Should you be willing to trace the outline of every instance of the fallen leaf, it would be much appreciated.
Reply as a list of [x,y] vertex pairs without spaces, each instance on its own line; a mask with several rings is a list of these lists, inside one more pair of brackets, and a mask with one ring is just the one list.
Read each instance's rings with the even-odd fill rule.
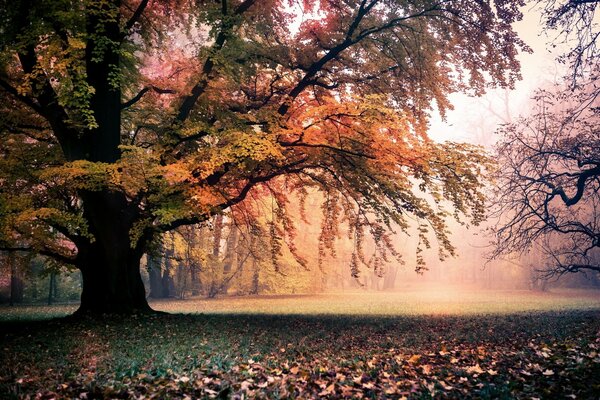
[[472,374],[480,374],[484,372],[484,371],[480,366],[479,364],[474,365],[476,366],[471,366],[466,368],[466,372]]
[[543,371],[543,375],[547,376],[551,376],[554,375],[554,371],[549,369],[545,369],[547,370]]
[[421,355],[412,355],[408,360],[409,363],[418,363],[421,358]]

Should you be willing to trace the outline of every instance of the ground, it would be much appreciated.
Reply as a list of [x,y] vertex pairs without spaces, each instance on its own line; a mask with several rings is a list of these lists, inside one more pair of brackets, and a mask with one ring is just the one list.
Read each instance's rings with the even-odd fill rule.
[[312,296],[270,296],[152,303],[152,307],[179,314],[123,318],[109,317],[99,320],[51,319],[71,312],[75,306],[0,308],[0,342],[3,350],[0,357],[0,398],[282,398],[342,398],[569,398],[600,399],[600,291],[561,291],[541,293],[507,291],[467,292],[456,290],[436,290],[426,293],[408,288],[400,293],[369,293],[361,292]]

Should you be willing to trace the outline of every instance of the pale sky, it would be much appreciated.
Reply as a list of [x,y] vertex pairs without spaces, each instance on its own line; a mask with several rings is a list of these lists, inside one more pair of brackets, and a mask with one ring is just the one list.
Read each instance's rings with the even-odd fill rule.
[[524,19],[514,26],[518,34],[533,50],[532,54],[520,54],[519,59],[521,63],[523,79],[517,83],[513,91],[507,92],[500,90],[489,91],[483,98],[475,98],[460,94],[454,94],[450,98],[455,109],[447,113],[447,119],[444,123],[438,115],[432,115],[430,137],[437,141],[457,141],[474,143],[489,146],[495,141],[493,133],[501,121],[508,118],[516,119],[520,114],[527,114],[527,105],[535,90],[552,82],[556,82],[560,77],[559,66],[555,61],[556,56],[562,51],[558,48],[551,52],[547,43],[551,38],[542,32],[542,27],[538,11],[529,6],[523,9]]

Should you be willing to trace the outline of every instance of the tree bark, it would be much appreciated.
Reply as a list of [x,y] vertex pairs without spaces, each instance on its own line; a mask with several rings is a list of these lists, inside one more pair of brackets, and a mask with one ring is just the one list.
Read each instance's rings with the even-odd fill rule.
[[84,207],[84,216],[89,223],[90,231],[94,236],[94,242],[78,246],[78,266],[82,273],[83,286],[79,313],[120,313],[143,312],[151,310],[147,302],[143,283],[140,272],[140,261],[145,249],[143,245],[146,241],[138,243],[133,247],[129,235],[133,218],[128,211],[127,202],[123,194],[114,192],[102,191],[81,193]]
[[[83,285],[79,313],[125,313],[150,311],[140,273],[140,261],[149,238],[142,239],[139,243],[131,243],[130,231],[138,215],[123,193],[104,188],[97,191],[81,191],[80,195],[83,202],[84,216],[94,237],[93,242],[78,246],[78,265],[82,273]],[[97,33],[88,40],[85,53],[87,82],[96,89],[90,100],[90,106],[97,126],[84,130],[83,150],[82,154],[85,159],[96,162],[113,163],[120,158],[121,126],[121,97],[120,82],[115,79],[120,67],[119,44],[122,38],[119,18],[105,18],[120,7],[120,0],[112,0],[101,4],[100,9],[87,13],[87,31]],[[112,42],[115,46],[106,45],[106,41]]]
[[77,312],[78,314],[87,313],[95,314],[110,313],[123,313],[146,312],[152,311],[146,300],[145,291],[140,272],[140,257],[122,244],[113,249],[94,243],[88,251],[86,263],[81,266],[83,285],[80,307]]

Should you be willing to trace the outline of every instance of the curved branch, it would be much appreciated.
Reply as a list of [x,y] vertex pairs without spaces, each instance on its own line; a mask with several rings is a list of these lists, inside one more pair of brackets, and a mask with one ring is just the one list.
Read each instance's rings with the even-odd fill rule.
[[[204,93],[211,79],[211,74],[215,65],[212,57],[208,57],[203,66],[200,79],[192,89],[191,94],[185,97],[180,107],[176,117],[174,123],[182,123],[187,119],[200,96]],[[233,28],[230,23],[222,26],[211,49],[213,53],[221,50],[225,44],[229,31]],[[234,15],[241,15],[246,11],[254,4],[256,0],[244,0],[234,11]],[[223,12],[227,12],[226,4],[224,1]]]
[[373,160],[378,158],[374,156],[366,153],[361,152],[357,152],[325,144],[315,144],[299,142],[280,142],[279,144],[283,147],[299,147],[318,148],[322,148],[331,150],[335,152],[341,153],[363,158],[373,159]]
[[164,89],[151,85],[153,86],[148,86],[143,88],[138,94],[129,100],[121,104],[121,109],[127,108],[138,102],[148,91],[152,90],[159,94],[175,94],[177,91],[169,89]]
[[553,190],[550,196],[549,200],[556,195],[559,195],[566,206],[571,206],[577,204],[581,199],[584,193],[586,185],[586,181],[590,178],[597,176],[600,176],[600,166],[583,171],[580,173],[577,182],[576,186],[577,190],[573,197],[569,197],[564,191],[561,187],[556,187],[552,184],[548,182],[543,182]]

